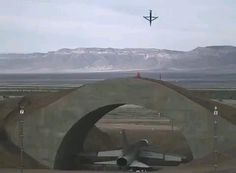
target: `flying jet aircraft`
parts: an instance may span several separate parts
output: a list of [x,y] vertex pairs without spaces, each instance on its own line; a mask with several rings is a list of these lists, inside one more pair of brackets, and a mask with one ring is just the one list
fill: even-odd
[[157,16],[152,16],[152,10],[149,10],[149,16],[143,16],[145,19],[149,21],[151,27],[152,21],[153,21],[159,17]]
[[[127,140],[126,134],[124,130],[121,131],[122,139],[122,147],[121,149],[105,151],[99,151],[95,154],[89,153],[80,153],[78,156],[83,158],[87,160],[92,160],[93,164],[100,165],[115,165],[119,167],[119,168],[131,170],[135,171],[140,170],[140,171],[151,170],[153,165],[154,166],[176,166],[182,163],[186,162],[186,157],[181,155],[165,153],[162,153],[154,151],[150,145],[148,140],[146,139],[142,139],[132,144],[129,144]],[[152,162],[152,165],[147,164]]]

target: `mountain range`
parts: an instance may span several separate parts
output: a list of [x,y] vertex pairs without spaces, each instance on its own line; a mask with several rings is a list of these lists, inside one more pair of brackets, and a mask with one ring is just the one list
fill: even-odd
[[88,72],[131,71],[153,71],[176,72],[191,72],[196,73],[200,72],[211,73],[236,73],[236,47],[232,46],[209,46],[207,47],[199,47],[190,51],[178,51],[150,48],[127,48],[123,49],[109,48],[80,48],[72,49],[64,48],[56,51],[52,51],[45,53],[34,53],[24,54],[14,53],[0,54],[0,73],[65,73]]

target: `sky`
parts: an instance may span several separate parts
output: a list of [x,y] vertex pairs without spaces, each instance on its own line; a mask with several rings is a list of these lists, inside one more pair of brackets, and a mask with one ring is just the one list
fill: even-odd
[[[236,45],[236,0],[0,0],[0,53],[8,53],[12,52],[17,53],[42,52],[52,51],[64,48],[91,47],[133,48],[153,48],[188,51],[197,47],[201,47],[213,45]],[[153,9],[153,15],[160,17],[153,22],[152,28],[148,22],[142,17],[149,14],[149,9]]]

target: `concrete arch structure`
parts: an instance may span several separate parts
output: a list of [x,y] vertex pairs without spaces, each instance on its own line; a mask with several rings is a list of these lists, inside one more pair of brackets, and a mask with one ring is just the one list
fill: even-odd
[[[212,151],[213,133],[213,124],[212,113],[214,106],[218,106],[221,114],[219,128],[219,145],[222,150],[226,150],[236,146],[236,112],[235,108],[193,96],[190,92],[184,89],[170,84],[166,82],[147,79],[128,78],[108,80],[82,86],[69,92],[59,93],[46,96],[39,99],[34,96],[30,96],[21,100],[21,104],[25,104],[26,113],[25,116],[25,152],[41,163],[51,168],[65,169],[69,168],[72,163],[75,153],[80,151],[82,146],[83,141],[89,129],[103,116],[110,111],[124,104],[133,104],[142,106],[160,112],[164,115],[172,119],[185,136],[191,148],[194,158],[201,158]],[[17,144],[17,107],[6,116],[3,127],[9,138],[13,143]]]

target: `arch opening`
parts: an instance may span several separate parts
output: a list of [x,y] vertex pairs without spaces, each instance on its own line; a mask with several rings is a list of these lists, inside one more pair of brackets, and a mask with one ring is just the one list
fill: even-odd
[[[67,170],[74,169],[78,169],[78,155],[83,149],[84,143],[89,132],[96,123],[97,122],[102,119],[105,115],[107,115],[112,111],[127,104],[122,103],[124,104],[117,104],[109,105],[102,107],[99,108],[91,112],[84,116],[83,117],[83,118],[76,122],[66,134],[63,139],[61,144],[57,152],[54,164],[54,168],[57,169]],[[192,156],[191,149],[189,149],[190,153],[190,155],[188,161],[192,160]],[[185,139],[181,138],[182,141],[182,139],[186,141]],[[133,106],[137,106],[139,105],[135,105]],[[147,108],[142,107],[145,109]]]
[[72,169],[76,167],[74,161],[76,157],[76,155],[75,154],[80,152],[83,148],[83,143],[89,131],[99,119],[109,112],[118,107],[124,105],[123,103],[121,104],[114,104],[101,107],[91,112],[86,115],[72,126],[71,128],[66,134],[57,152],[54,164],[54,168],[57,169],[67,170]]

